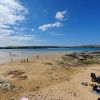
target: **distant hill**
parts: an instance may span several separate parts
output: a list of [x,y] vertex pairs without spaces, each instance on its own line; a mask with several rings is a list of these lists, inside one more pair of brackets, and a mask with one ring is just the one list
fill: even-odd
[[83,45],[81,46],[10,46],[4,47],[0,47],[0,49],[32,49],[45,48],[100,48],[100,45]]
[[88,48],[100,48],[100,45],[83,45],[81,46],[75,46],[73,47],[77,47]]
[[8,46],[6,47],[0,47],[0,49],[32,49],[35,48],[33,49],[44,48],[62,48],[64,46]]

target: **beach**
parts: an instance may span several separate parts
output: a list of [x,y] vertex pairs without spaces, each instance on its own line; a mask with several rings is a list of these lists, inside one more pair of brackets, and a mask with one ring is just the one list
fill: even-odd
[[100,100],[100,0],[42,0],[0,0],[0,100]]
[[98,100],[96,99],[100,96],[99,95],[92,92],[92,87],[90,86],[85,86],[80,83],[85,82],[89,82],[87,83],[92,84],[91,78],[90,76],[91,72],[95,72],[98,75],[100,75],[100,64],[96,64],[82,65],[77,65],[77,67],[71,64],[70,63],[71,66],[68,65],[64,66],[64,64],[59,64],[58,62],[62,60],[62,59],[66,53],[47,53],[45,54],[37,55],[28,58],[28,62],[27,60],[26,57],[24,62],[19,59],[19,60],[14,61],[1,64],[0,65],[0,80],[4,80],[5,84],[7,80],[7,82],[12,85],[14,85],[14,89],[10,90],[8,88],[0,89],[0,100],[19,100],[23,97],[25,97],[29,99],[30,100]]

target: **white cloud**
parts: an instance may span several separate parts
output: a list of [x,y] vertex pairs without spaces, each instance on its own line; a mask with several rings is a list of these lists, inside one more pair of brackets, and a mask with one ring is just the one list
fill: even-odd
[[31,43],[35,43],[33,44],[36,45],[36,43],[41,43],[45,41],[46,40],[42,40],[40,39],[35,35],[10,35],[4,34],[0,34],[0,46],[8,46],[15,45],[13,46],[18,45],[16,46],[22,45],[20,46],[26,45],[24,46],[29,45],[33,45],[28,43],[30,43],[30,41],[34,41]]
[[39,29],[43,31],[46,31],[47,29],[56,27],[57,28],[61,27],[63,25],[59,22],[54,22],[56,23],[49,24],[45,24],[40,26]]
[[[14,30],[15,25],[19,25],[18,24],[24,20],[25,20],[25,16],[27,13],[27,9],[21,4],[19,0],[0,0],[0,40],[4,41],[17,40],[29,40],[33,38],[34,37],[28,36],[14,34],[18,31],[16,30],[17,29],[19,29],[18,26]],[[25,30],[25,28],[21,28],[20,26],[20,32],[21,31]],[[13,25],[13,29],[12,27]]]
[[0,24],[0,28],[11,28],[9,26]]
[[33,40],[31,41],[35,41],[39,39],[34,35],[10,35],[4,34],[0,34],[0,46],[6,46],[10,45],[8,46],[13,45],[26,45],[29,41]]
[[22,32],[28,30],[28,28],[24,27],[15,27],[17,26],[13,27],[13,31],[14,29],[15,33],[18,32]]
[[39,29],[43,31],[45,31],[50,28],[54,28],[54,27],[58,28],[62,26],[62,24],[63,23],[59,22],[60,21],[63,21],[65,18],[65,14],[68,12],[66,11],[59,11],[58,13],[57,11],[55,18],[58,20],[60,20],[56,22],[55,23],[51,23],[42,25],[37,29]]
[[0,34],[5,34],[3,35],[8,34],[9,34],[9,35],[15,31],[7,29],[0,28]]
[[14,36],[7,34],[9,35],[1,34],[0,35],[0,40],[10,41],[14,40],[19,41],[17,40],[23,41],[24,40],[25,41],[29,40],[36,39],[35,35],[14,35]]
[[15,39],[18,40],[22,40],[20,41],[26,40],[30,40],[35,39],[35,36],[33,35],[21,35],[17,36],[12,36],[8,38],[15,40]]
[[32,28],[32,31],[36,30]]
[[16,23],[21,21],[25,19],[25,16],[23,15],[25,15],[27,11],[26,10],[20,3],[18,0],[0,0],[0,26],[1,26],[5,25],[6,27],[10,24],[11,25],[17,24]]
[[65,13],[66,15],[67,11],[62,11],[60,12],[61,11],[57,12],[55,18],[59,20],[63,20],[65,17]]

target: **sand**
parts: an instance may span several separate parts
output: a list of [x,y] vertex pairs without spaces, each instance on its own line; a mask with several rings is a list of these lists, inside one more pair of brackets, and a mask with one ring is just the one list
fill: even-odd
[[26,97],[30,99],[28,100],[98,100],[96,99],[100,96],[92,92],[92,87],[90,86],[85,86],[80,83],[83,82],[87,82],[91,84],[92,83],[91,81],[90,74],[91,72],[95,72],[98,75],[100,75],[100,65],[81,66],[68,68],[66,69],[62,68],[61,66],[57,64],[57,61],[61,59],[61,57],[65,54],[61,53],[57,54],[59,53],[53,54],[55,53],[49,53],[51,54],[40,55],[38,59],[35,57],[29,58],[29,62],[22,63],[19,61],[17,61],[10,63],[1,64],[0,67],[0,79],[2,80],[6,80],[10,82],[14,85],[16,86],[16,87],[15,91],[9,92],[5,92],[1,90],[0,91],[0,100],[20,100],[21,97]]

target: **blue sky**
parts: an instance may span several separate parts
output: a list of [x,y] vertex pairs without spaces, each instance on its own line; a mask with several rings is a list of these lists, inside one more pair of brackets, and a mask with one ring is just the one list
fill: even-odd
[[0,46],[9,46],[14,45],[12,46],[21,45],[29,45],[27,46],[34,45],[63,45],[67,46],[74,45],[99,45],[100,43],[100,0],[51,0],[4,0],[0,0]]

